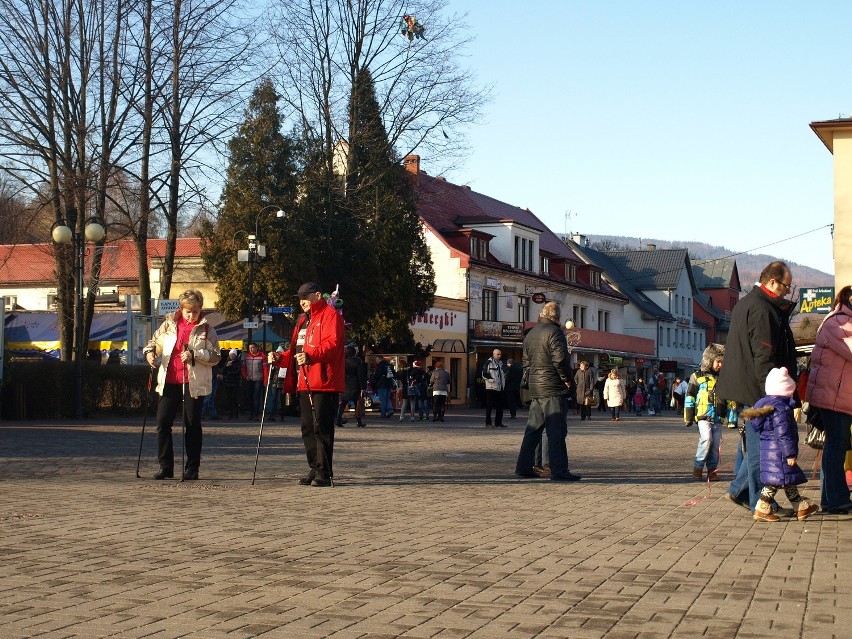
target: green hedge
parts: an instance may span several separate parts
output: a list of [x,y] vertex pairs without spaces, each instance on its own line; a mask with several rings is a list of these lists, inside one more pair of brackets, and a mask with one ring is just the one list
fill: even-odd
[[[74,417],[74,363],[55,360],[13,362],[7,364],[4,375],[2,413],[3,419],[61,419]],[[83,408],[85,417],[141,415],[150,370],[148,366],[104,365],[84,360],[82,368],[83,374]]]

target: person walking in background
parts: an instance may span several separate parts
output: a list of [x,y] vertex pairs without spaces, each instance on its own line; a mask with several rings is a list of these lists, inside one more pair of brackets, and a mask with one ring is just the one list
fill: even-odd
[[647,386],[648,400],[648,413],[659,416],[662,410],[661,403],[661,392],[656,377],[653,377],[649,379]]
[[527,425],[518,456],[515,473],[518,477],[531,478],[540,476],[534,471],[535,451],[542,438],[542,432],[546,430],[548,439],[548,453],[551,481],[578,481],[582,476],[569,472],[566,440],[567,432],[567,394],[572,381],[567,340],[561,326],[561,308],[557,302],[548,302],[541,309],[537,325],[525,336],[523,350],[523,365],[527,372],[528,387],[530,402]]
[[[784,262],[775,261],[766,266],[760,274],[759,281],[734,307],[726,346],[725,365],[720,372],[716,390],[721,398],[736,402],[739,409],[751,408],[763,395],[766,378],[770,370],[783,367],[790,371],[796,371],[795,339],[788,323],[794,304],[784,297],[792,290],[792,273]],[[731,501],[754,512],[762,487],[760,476],[759,436],[753,428],[744,428],[740,449],[737,454],[739,464],[736,476],[726,494]]]
[[414,360],[410,367],[403,369],[399,375],[399,391],[402,396],[402,404],[400,414],[400,422],[404,421],[406,412],[410,412],[409,422],[415,422],[414,415],[419,395],[419,386],[423,376],[423,371],[419,367],[419,361]]
[[675,410],[679,415],[683,412],[685,404],[685,399],[688,388],[688,383],[686,380],[682,380],[680,377],[676,377],[672,385],[672,394],[675,404]]
[[521,364],[509,358],[506,363],[507,367],[506,376],[506,402],[511,418],[515,420],[518,407],[521,406],[521,398],[520,394],[521,382],[523,373]]
[[718,481],[718,467],[720,459],[721,431],[721,424],[726,415],[726,402],[716,393],[717,377],[722,368],[725,350],[721,344],[712,343],[704,350],[699,371],[692,374],[687,385],[683,413],[685,425],[689,427],[697,422],[699,435],[693,466],[693,477],[702,481],[705,465],[707,469],[707,481]]
[[501,359],[503,353],[498,349],[493,349],[492,357],[488,359],[482,369],[482,377],[484,381],[486,393],[486,427],[492,427],[492,408],[495,412],[495,419],[493,426],[499,428],[505,427],[503,423],[503,403],[505,391],[506,369]]
[[607,404],[611,411],[611,417],[612,421],[619,421],[621,408],[625,401],[626,395],[626,388],[623,380],[620,376],[617,368],[613,368],[610,372],[604,386],[604,397]]
[[249,420],[254,421],[258,420],[262,409],[263,393],[264,389],[263,384],[263,366],[266,361],[266,357],[259,349],[256,343],[250,342],[248,352],[244,357],[242,367],[242,375],[246,388],[246,395],[249,406]]
[[376,355],[377,366],[373,378],[373,385],[379,397],[380,411],[380,417],[391,417],[394,413],[394,409],[390,398],[390,394],[395,385],[395,374],[390,362],[382,355]]
[[822,453],[821,480],[821,508],[829,514],[847,514],[852,512],[852,501],[844,470],[844,460],[850,447],[850,430],[852,426],[852,286],[847,285],[840,290],[836,297],[831,311],[823,321],[818,331],[813,351],[807,389],[807,397],[810,404],[818,408],[825,434],[825,440]]
[[606,375],[600,370],[598,377],[593,386],[593,403],[597,406],[598,412],[605,412],[605,402],[603,392],[606,381]]
[[576,400],[579,410],[580,420],[591,419],[594,390],[594,380],[588,361],[583,360],[579,363],[579,367],[575,374],[574,378],[576,393]]
[[800,496],[796,485],[808,482],[797,462],[798,454],[798,427],[793,416],[793,409],[797,403],[793,396],[796,390],[796,384],[784,367],[771,369],[766,377],[765,388],[766,395],[751,408],[743,411],[743,418],[750,421],[745,428],[753,428],[759,435],[760,477],[763,487],[752,518],[758,521],[777,522],[780,518],[771,512],[776,492],[782,488],[793,507],[798,521],[803,520],[819,509],[817,505],[811,504]]
[[218,389],[223,377],[222,372],[227,358],[223,355],[225,351],[221,352],[219,361],[212,367],[211,376],[212,385],[210,394],[204,399],[202,407],[202,418],[206,417],[211,420],[219,420],[216,403]]
[[430,377],[430,385],[433,389],[433,398],[434,404],[433,408],[434,414],[432,421],[435,422],[439,421],[444,422],[445,409],[448,396],[450,380],[449,373],[445,370],[443,362],[439,360],[435,364],[435,368]]
[[633,395],[633,406],[636,417],[640,416],[642,411],[645,404],[645,394],[643,389],[644,385],[641,380],[638,380],[636,384],[636,388]]
[[184,480],[197,480],[199,476],[202,442],[201,410],[204,397],[210,394],[212,383],[212,368],[220,359],[219,341],[215,330],[203,315],[203,295],[199,290],[189,289],[179,295],[180,310],[167,315],[142,352],[151,367],[159,364],[156,391],[161,396],[156,416],[159,470],[153,479],[162,480],[174,477],[174,457],[172,429],[176,414],[181,410],[185,429],[185,444],[186,460],[183,475]]
[[240,405],[240,387],[242,376],[241,369],[242,367],[238,349],[231,349],[228,354],[228,358],[222,369],[223,380],[225,387],[228,401],[229,415],[230,419],[239,419]]
[[336,423],[337,427],[344,427],[343,415],[349,403],[354,403],[354,411],[357,427],[364,427],[363,416],[363,392],[366,388],[366,370],[364,363],[358,355],[356,349],[352,346],[347,346],[344,351],[345,357],[345,389],[340,399]]
[[[418,405],[419,417],[421,421],[429,421],[431,412],[431,407],[432,395],[430,383],[431,375],[434,369],[430,366],[425,371],[420,381],[418,401]],[[420,362],[418,361],[415,363],[420,367]]]
[[277,366],[286,368],[285,387],[290,392],[299,391],[302,437],[310,472],[299,480],[299,484],[317,487],[332,486],[335,423],[339,402],[339,394],[345,390],[344,324],[342,315],[325,301],[318,283],[308,282],[301,286],[297,293],[303,314],[294,327],[290,348],[282,353],[271,353],[270,358]]

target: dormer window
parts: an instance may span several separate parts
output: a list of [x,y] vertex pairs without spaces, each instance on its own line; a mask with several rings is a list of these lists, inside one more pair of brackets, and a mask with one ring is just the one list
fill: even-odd
[[590,285],[594,288],[601,288],[601,273],[597,271],[591,270],[590,273]]
[[577,278],[577,269],[576,265],[568,264],[567,263],[566,268],[565,279],[570,282],[576,282]]
[[517,269],[533,272],[534,250],[534,241],[523,237],[515,236],[514,249],[514,267]]
[[550,272],[550,258],[543,256],[541,258],[541,274],[546,275]]
[[471,246],[471,257],[483,261],[487,259],[488,249],[488,241],[482,238],[475,236],[470,236]]

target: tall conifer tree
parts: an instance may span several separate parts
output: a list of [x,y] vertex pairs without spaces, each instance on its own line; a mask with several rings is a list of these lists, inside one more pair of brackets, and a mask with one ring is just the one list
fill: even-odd
[[[237,261],[237,250],[247,248],[247,234],[254,234],[257,222],[259,242],[266,246],[267,256],[255,262],[254,296],[256,312],[264,300],[277,304],[288,302],[300,275],[288,267],[288,256],[299,251],[298,233],[294,233],[297,165],[294,142],[281,133],[281,119],[278,107],[278,96],[271,82],[266,79],[255,89],[246,110],[244,121],[228,146],[230,155],[217,225],[206,223],[202,231],[202,254],[207,274],[217,281],[218,309],[231,319],[250,315],[248,307],[248,264]],[[276,208],[283,210],[287,216],[282,221],[276,218]]]

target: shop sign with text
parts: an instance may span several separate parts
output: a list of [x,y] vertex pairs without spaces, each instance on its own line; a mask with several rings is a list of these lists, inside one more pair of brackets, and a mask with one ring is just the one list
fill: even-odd
[[831,311],[835,295],[835,291],[834,287],[822,287],[818,288],[804,288],[800,289],[800,313],[811,313],[826,314]]
[[501,339],[515,341],[523,341],[523,323],[506,323],[482,320],[474,320],[473,337],[481,339]]

